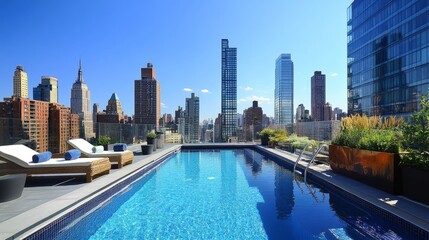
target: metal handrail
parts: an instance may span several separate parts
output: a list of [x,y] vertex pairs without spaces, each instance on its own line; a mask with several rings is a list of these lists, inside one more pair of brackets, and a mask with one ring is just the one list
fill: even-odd
[[304,171],[304,180],[306,183],[306,178],[308,169],[310,166],[314,161],[317,155],[323,147],[327,147],[329,145],[325,144],[321,144],[314,154],[313,153],[313,157],[311,159],[308,163]]
[[293,172],[294,174],[298,163],[302,157],[303,154],[307,148],[311,145],[313,148],[313,155],[314,153],[314,149],[315,145],[311,142],[307,143],[299,155],[294,165]]

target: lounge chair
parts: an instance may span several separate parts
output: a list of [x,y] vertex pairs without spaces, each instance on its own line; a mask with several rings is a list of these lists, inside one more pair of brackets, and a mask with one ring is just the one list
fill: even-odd
[[63,158],[52,158],[45,162],[35,163],[32,162],[32,156],[39,153],[23,145],[6,145],[4,146],[0,146],[0,175],[7,174],[24,173],[28,175],[33,174],[50,174],[73,173],[82,173],[86,174],[86,181],[91,182],[96,175],[108,174],[111,168],[111,165],[108,158],[80,158],[68,161]]
[[83,139],[78,138],[80,139],[72,139],[67,141],[67,142],[71,148],[80,150],[83,156],[86,157],[105,157],[109,158],[110,162],[117,162],[118,164],[118,168],[121,168],[127,164],[131,164],[133,160],[134,156],[133,152],[128,150],[121,152],[108,151],[104,151],[100,153],[93,153],[92,150],[94,146],[90,143]]

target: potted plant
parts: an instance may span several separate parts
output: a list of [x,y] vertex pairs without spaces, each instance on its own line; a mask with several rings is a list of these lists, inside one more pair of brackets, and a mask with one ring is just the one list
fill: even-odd
[[97,145],[102,145],[105,151],[109,150],[108,149],[108,144],[110,143],[111,139],[109,136],[105,135],[101,135],[98,139],[97,141]]
[[406,154],[402,154],[400,163],[402,180],[402,194],[407,197],[426,204],[429,204],[429,195],[427,191],[427,184],[429,181],[429,101],[426,96],[422,96],[420,103],[421,109],[418,113],[411,115],[409,120],[403,126],[404,143],[406,150]]
[[402,118],[398,119],[394,117],[384,118],[374,116],[369,118],[365,115],[354,115],[342,119],[340,134],[334,139],[329,147],[329,162],[333,171],[393,194],[400,192],[399,153],[401,150],[402,135],[399,127],[403,122]]
[[150,132],[146,135],[147,143],[148,144],[154,144],[155,138],[157,137],[155,133],[154,132]]
[[269,128],[267,128],[263,129],[259,134],[261,139],[261,145],[266,146],[268,145],[269,140],[270,136],[272,136],[274,132],[274,130]]

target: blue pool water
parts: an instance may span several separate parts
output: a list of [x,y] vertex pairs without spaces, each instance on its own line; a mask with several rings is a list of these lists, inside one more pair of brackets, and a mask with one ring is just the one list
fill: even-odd
[[295,178],[290,171],[250,149],[237,150],[203,151],[181,151],[116,196],[81,218],[68,224],[55,238],[60,239],[338,239],[412,239],[401,231],[390,226],[382,219],[375,216],[363,207],[358,206],[337,193],[328,191],[319,186],[306,184],[301,180]]

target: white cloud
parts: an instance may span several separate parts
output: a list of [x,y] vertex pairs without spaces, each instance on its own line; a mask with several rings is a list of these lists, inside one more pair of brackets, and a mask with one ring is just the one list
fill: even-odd
[[167,105],[161,102],[161,108],[168,108]]
[[263,103],[268,103],[272,100],[271,99],[263,96],[259,96],[253,95],[252,96],[248,96],[244,98],[239,99],[238,102],[241,103],[249,102],[253,101],[257,101]]
[[209,93],[211,92],[207,89],[203,89],[202,88],[201,93]]
[[339,74],[335,72],[330,75],[332,77],[337,77]]
[[250,91],[254,89],[253,88],[249,86],[247,86],[243,89],[246,91]]
[[270,99],[266,97],[262,96],[254,96],[254,95],[250,98],[252,98],[252,100],[260,101],[262,102],[266,102],[270,101]]
[[193,90],[189,88],[184,88],[183,91],[190,92],[194,91]]

